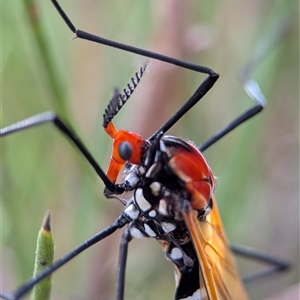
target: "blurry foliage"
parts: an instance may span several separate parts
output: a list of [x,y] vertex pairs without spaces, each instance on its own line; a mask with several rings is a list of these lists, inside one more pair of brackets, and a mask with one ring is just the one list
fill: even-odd
[[[222,75],[213,90],[169,132],[192,140],[199,144],[253,104],[238,79],[242,67],[253,52],[256,43],[267,38],[274,22],[287,22],[287,28],[264,61],[259,63],[254,73],[268,101],[266,108],[261,114],[239,128],[204,153],[218,179],[216,194],[227,233],[232,242],[246,245],[290,261],[293,267],[289,272],[252,285],[247,288],[253,299],[263,299],[280,293],[299,280],[299,150],[298,146],[299,136],[299,36],[296,11],[296,1],[164,1],[81,1],[59,1],[77,28],[115,40],[153,50],[210,67]],[[104,169],[109,165],[110,141],[101,128],[102,115],[114,87],[124,87],[145,58],[85,41],[71,40],[73,36],[49,1],[16,1],[3,2],[2,25],[2,127],[41,112],[52,110],[64,116],[73,126]],[[53,218],[53,231],[56,242],[56,259],[98,231],[112,223],[123,208],[119,202],[103,198],[103,185],[85,161],[51,125],[43,126],[1,139],[2,201],[1,205],[2,257],[3,291],[11,290],[32,275],[37,231],[45,210],[50,208]],[[195,89],[204,76],[154,62],[138,90],[116,119],[117,127],[139,132],[147,137],[172,114]],[[54,275],[53,299],[114,299],[120,232],[116,234],[85,252]],[[166,259],[157,241],[150,240],[134,241],[130,244],[126,286],[126,299],[171,299],[174,291],[173,267]],[[240,268],[243,275],[260,268],[255,264],[241,262]]]

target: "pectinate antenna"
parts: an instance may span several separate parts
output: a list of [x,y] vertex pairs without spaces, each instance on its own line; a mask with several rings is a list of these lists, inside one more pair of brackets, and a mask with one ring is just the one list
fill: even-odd
[[135,77],[131,77],[131,83],[128,83],[126,88],[123,89],[123,93],[120,93],[118,89],[115,89],[112,97],[108,104],[108,105],[103,116],[103,121],[102,125],[105,129],[107,126],[117,114],[131,96],[135,90],[139,83],[146,70],[150,64],[150,60],[146,60],[143,66],[141,67],[140,67],[139,71],[135,73]]

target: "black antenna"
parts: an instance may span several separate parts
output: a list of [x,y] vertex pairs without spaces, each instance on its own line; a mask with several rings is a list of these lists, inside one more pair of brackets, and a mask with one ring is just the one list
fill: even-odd
[[117,89],[114,90],[114,94],[109,102],[107,107],[103,116],[103,121],[102,125],[105,129],[107,127],[108,123],[112,121],[112,120],[117,114],[131,96],[135,90],[139,83],[143,75],[150,63],[150,61],[146,60],[143,66],[144,67],[140,67],[139,72],[136,72],[134,77],[131,78],[131,83],[128,83],[126,88],[123,89],[123,93],[119,93],[119,90]]

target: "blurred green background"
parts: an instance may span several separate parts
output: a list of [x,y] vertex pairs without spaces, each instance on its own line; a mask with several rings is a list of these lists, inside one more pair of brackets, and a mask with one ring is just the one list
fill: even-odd
[[[211,67],[221,75],[213,90],[168,133],[191,139],[200,144],[239,114],[253,105],[237,78],[259,40],[268,46],[268,38],[275,34],[279,41],[271,45],[268,55],[255,69],[254,77],[259,83],[268,102],[264,111],[206,151],[205,155],[218,180],[216,194],[227,235],[232,243],[246,245],[292,263],[290,271],[250,285],[247,289],[252,299],[285,299],[288,289],[299,281],[299,36],[297,14],[297,1],[261,1],[257,0],[201,1],[128,1],[62,0],[61,5],[78,28],[112,39]],[[44,111],[54,111],[65,117],[74,128],[103,168],[107,169],[112,143],[101,128],[102,115],[114,87],[124,87],[134,73],[143,63],[145,58],[85,41],[70,40],[73,36],[58,14],[49,0],[37,1],[16,0],[2,2],[2,92],[1,119],[2,127]],[[95,233],[112,223],[122,210],[122,205],[116,201],[104,199],[103,185],[89,166],[64,137],[49,124],[1,139],[2,200],[1,205],[2,261],[1,270],[3,290],[10,291],[32,275],[37,233],[46,210],[50,208],[53,218],[53,230],[56,243],[56,259]],[[155,130],[190,96],[204,76],[154,61],[138,90],[116,119],[116,126],[148,136]],[[54,275],[53,299],[114,299],[120,232],[83,253]],[[174,291],[173,265],[166,261],[158,242],[149,239],[130,243],[126,283],[126,299],[172,299]],[[239,269],[243,275],[262,269],[261,264],[239,261]],[[276,21],[284,30],[284,34],[271,29]]]

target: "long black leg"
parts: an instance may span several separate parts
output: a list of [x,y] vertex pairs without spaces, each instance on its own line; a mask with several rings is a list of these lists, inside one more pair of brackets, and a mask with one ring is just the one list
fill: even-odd
[[271,275],[275,273],[287,270],[290,266],[288,262],[280,260],[280,259],[272,257],[264,253],[261,253],[253,249],[247,247],[234,245],[230,245],[230,248],[233,253],[237,255],[242,256],[249,259],[254,259],[262,262],[268,264],[273,265],[269,269],[253,274],[247,276],[243,278],[243,282],[246,284],[250,283],[254,281]]
[[205,150],[215,143],[230,132],[240,125],[246,121],[250,119],[262,111],[264,106],[266,102],[265,98],[261,91],[257,82],[253,80],[248,78],[243,79],[244,88],[247,93],[256,103],[254,106],[243,113],[231,122],[221,130],[206,141],[198,147],[199,151],[203,152]]
[[85,39],[97,43],[105,45],[143,56],[151,58],[162,61],[187,69],[206,74],[213,76],[218,76],[213,70],[207,67],[191,63],[157,53],[143,49],[128,45],[117,42],[97,36],[78,29],[76,28],[62,9],[56,0],[50,0],[54,5],[61,16],[69,28],[75,35],[78,38]]
[[234,129],[243,123],[257,114],[262,111],[264,105],[258,104],[248,110],[235,119],[224,128],[213,136],[198,147],[198,150],[202,152],[208,148],[215,143]]
[[231,122],[225,127],[206,141],[198,147],[199,151],[203,152],[205,150],[215,143],[230,132],[240,125],[246,121],[250,119],[263,110],[263,108],[266,102],[265,98],[261,91],[259,86],[256,81],[255,81],[248,77],[252,74],[248,70],[247,77],[242,77],[244,88],[247,93],[256,103],[254,106],[243,113]]
[[0,137],[19,131],[46,123],[51,123],[73,142],[78,149],[84,156],[105,184],[106,188],[113,192],[120,193],[123,191],[119,190],[115,190],[121,188],[116,187],[108,178],[105,173],[87,149],[83,143],[78,137],[77,135],[59,116],[52,112],[48,112],[39,114],[4,128],[0,130]]
[[[284,18],[279,20],[273,24],[271,29],[268,32],[268,36],[263,36],[263,38],[258,41],[252,52],[253,54],[248,60],[243,67],[240,75],[240,79],[243,85],[246,92],[252,100],[256,101],[256,104],[231,122],[226,127],[221,130],[198,147],[201,152],[205,150],[234,129],[249,119],[253,117],[260,112],[261,112],[266,103],[266,100],[257,82],[253,78],[253,72],[258,64],[263,60],[279,41],[286,33],[289,27],[289,24],[286,20],[286,15]],[[267,43],[264,41],[267,39]]]
[[62,9],[56,0],[51,0],[54,5],[61,16],[70,29],[76,36],[76,37],[105,45],[140,55],[158,60],[181,67],[187,69],[209,75],[200,85],[194,93],[180,109],[160,128],[152,135],[149,138],[149,140],[153,140],[158,133],[161,132],[165,133],[169,129],[188,111],[207,93],[218,79],[219,75],[211,69],[204,66],[199,65],[190,63],[177,59],[156,53],[143,49],[127,45],[96,36],[78,29],[74,25]]
[[182,116],[194,106],[197,102],[201,100],[204,95],[208,92],[217,80],[219,75],[215,74],[217,75],[209,75],[200,85],[194,93],[177,111],[166,123],[153,134],[148,138],[151,142],[158,134],[162,132],[164,133],[174,125]]
[[116,300],[122,300],[124,299],[125,279],[126,268],[128,249],[128,245],[131,240],[132,240],[132,236],[130,234],[128,226],[124,231],[122,235],[122,237],[120,245],[120,250],[118,268],[117,280],[116,295]]
[[87,240],[72,250],[55,262],[50,266],[46,268],[36,276],[30,279],[26,282],[20,287],[11,294],[4,293],[0,293],[0,297],[4,299],[10,299],[17,300],[24,296],[28,292],[38,283],[52,273],[64,265],[85,250],[113,233],[118,229],[126,225],[129,221],[122,213],[116,220],[113,224],[108,227]]

